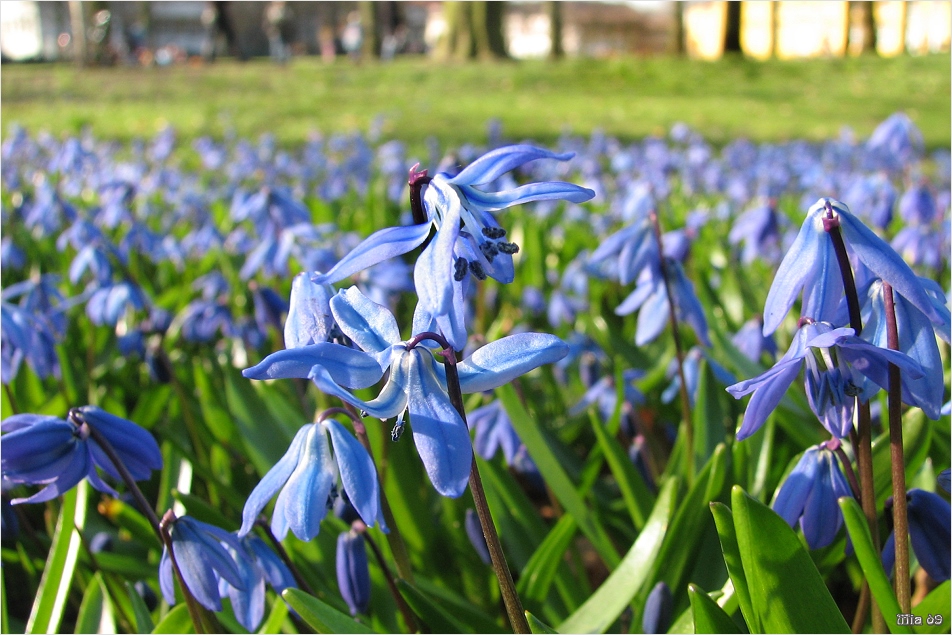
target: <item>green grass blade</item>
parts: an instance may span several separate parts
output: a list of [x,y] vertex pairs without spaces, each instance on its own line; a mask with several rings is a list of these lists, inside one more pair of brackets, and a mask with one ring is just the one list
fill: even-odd
[[112,605],[105,590],[101,573],[97,572],[87,586],[78,614],[74,632],[78,634],[85,633],[116,633],[116,625]]
[[525,611],[527,620],[531,633],[538,635],[556,635],[558,632],[540,620],[534,615],[528,611]]
[[759,617],[754,611],[749,588],[740,555],[734,523],[733,515],[730,508],[722,503],[715,502],[710,505],[721,545],[722,552],[725,562],[741,612],[752,632],[763,632]]
[[359,623],[349,616],[335,609],[322,601],[295,588],[290,588],[281,593],[283,597],[305,622],[319,633],[359,634],[372,633],[373,631],[363,624]]
[[545,599],[559,565],[563,560],[564,553],[569,547],[577,529],[577,524],[571,515],[563,515],[551,530],[530,559],[523,571],[517,584],[517,591],[524,601],[531,600],[541,602]]
[[858,502],[852,497],[843,497],[838,500],[857,557],[873,597],[886,618],[892,633],[911,633],[912,629],[895,623],[888,617],[901,614],[900,606],[881,562],[880,555],[874,546],[867,521]]
[[849,633],[850,629],[826,586],[813,561],[794,532],[781,517],[766,506],[747,495],[742,488],[735,486],[732,490],[732,509],[738,547],[744,570],[751,592],[751,600],[765,632],[818,633]]
[[603,424],[591,410],[589,415],[593,430],[606,458],[609,466],[616,481],[635,528],[639,530],[643,528],[654,501],[654,497],[641,476],[637,471],[625,451],[616,440],[610,437]]
[[278,598],[273,603],[267,618],[258,631],[259,634],[276,634],[281,632],[281,628],[289,613],[286,602]]
[[172,608],[151,632],[155,634],[186,634],[195,632],[193,623],[186,604],[183,602]]
[[592,542],[596,550],[610,568],[614,568],[621,562],[609,537],[595,516],[588,508],[569,477],[562,467],[536,423],[522,405],[513,387],[507,384],[498,388],[497,393],[516,430],[543,477],[567,512],[573,515],[581,530]]
[[50,633],[58,631],[71,586],[76,564],[81,546],[81,539],[78,531],[84,528],[87,506],[88,484],[85,479],[64,495],[49,554],[26,628],[26,633]]
[[145,602],[130,582],[126,581],[125,587],[133,612],[134,625],[137,633],[147,633],[152,631],[155,627],[151,613],[146,606]]
[[726,612],[705,592],[696,585],[690,584],[687,589],[694,621],[694,633],[740,633],[741,631]]
[[664,485],[645,527],[619,565],[583,605],[556,629],[561,633],[604,633],[618,617],[643,585],[653,569],[673,511],[678,487],[677,479],[671,478]]
[[406,581],[401,579],[396,582],[401,594],[415,614],[435,633],[472,633],[476,632],[471,626],[458,619],[423,592]]
[[[914,607],[915,614],[922,617],[923,624],[913,628],[914,632],[926,634],[939,633],[948,633],[950,626],[950,605],[952,605],[952,594],[950,594],[950,581],[946,580],[928,594],[919,604]],[[933,623],[929,625],[930,617]]]

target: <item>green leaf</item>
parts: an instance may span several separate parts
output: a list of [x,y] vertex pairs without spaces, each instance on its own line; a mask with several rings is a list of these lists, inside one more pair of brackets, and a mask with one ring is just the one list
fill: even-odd
[[182,602],[171,609],[160,621],[151,632],[157,634],[183,634],[195,632],[194,626],[186,604]]
[[550,489],[557,497],[567,512],[573,515],[581,530],[589,539],[606,564],[613,568],[619,564],[619,558],[610,538],[595,516],[589,509],[553,452],[538,426],[525,409],[512,385],[507,384],[497,388],[496,392],[511,420],[513,425]]
[[598,442],[601,447],[618,486],[635,528],[639,530],[643,527],[654,501],[654,497],[641,476],[636,469],[629,458],[627,453],[616,440],[610,437],[603,424],[591,410],[589,416],[592,427]]
[[725,563],[743,616],[752,632],[764,632],[758,615],[754,612],[749,589],[738,547],[733,515],[729,507],[721,503],[713,502],[710,506],[717,530]]
[[577,530],[577,525],[572,515],[563,515],[550,531],[524,568],[517,584],[517,591],[524,600],[532,600],[540,602],[545,599],[557,569]]
[[690,584],[687,589],[694,621],[694,633],[740,633],[741,631],[726,612],[705,592],[696,585]]
[[678,486],[677,479],[673,478],[667,480],[659,493],[655,506],[644,528],[631,548],[618,566],[584,604],[558,627],[559,633],[604,633],[619,616],[645,582],[654,566],[672,514]]
[[224,368],[225,392],[227,404],[237,426],[249,460],[260,475],[265,474],[286,453],[292,438],[286,434],[282,424],[274,420],[261,398],[252,386],[250,381],[240,376],[232,369]]
[[241,524],[233,519],[224,515],[216,508],[206,502],[201,498],[192,494],[181,492],[177,490],[172,490],[172,495],[175,500],[183,504],[189,515],[200,521],[220,527],[228,531],[237,531]]
[[[950,596],[950,581],[946,580],[933,590],[917,605],[913,607],[914,613],[922,618],[923,625],[913,627],[915,633],[948,633],[950,622],[950,605],[952,605],[952,596]],[[930,615],[934,624],[928,623]]]
[[558,632],[540,620],[534,615],[528,611],[525,611],[526,618],[530,629],[531,633],[539,635],[556,635]]
[[280,633],[283,624],[287,617],[289,612],[285,601],[278,599],[272,603],[271,611],[268,616],[263,625],[259,628],[258,633],[263,634],[273,634]]
[[112,604],[105,591],[101,573],[97,572],[92,578],[86,588],[80,607],[75,626],[75,633],[116,633],[116,627]]
[[58,631],[71,586],[76,564],[81,546],[81,539],[79,533],[84,527],[87,507],[88,483],[84,478],[78,485],[62,496],[62,504],[53,537],[52,544],[26,628],[26,633],[50,633]]
[[849,633],[850,629],[831,595],[811,558],[794,532],[781,517],[766,506],[747,495],[738,485],[732,489],[732,509],[739,553],[751,593],[751,601],[765,632]]
[[692,412],[694,436],[695,465],[703,465],[713,453],[718,444],[724,441],[727,435],[729,422],[725,421],[727,414],[721,400],[726,393],[716,379],[706,359],[702,358],[698,370],[699,376],[695,408]]
[[415,614],[435,633],[472,633],[477,632],[470,625],[463,623],[428,596],[405,580],[399,578],[397,585],[401,594]]
[[363,624],[359,623],[349,616],[341,612],[318,599],[296,588],[288,588],[281,595],[306,623],[320,633],[362,634],[374,632]]
[[130,582],[126,581],[125,586],[133,611],[134,625],[137,633],[144,633],[151,632],[155,626],[151,614],[142,598]]
[[148,520],[139,512],[133,506],[116,499],[109,499],[100,504],[99,509],[103,515],[122,529],[127,531],[140,543],[149,549],[161,550],[161,545],[157,536]]
[[500,633],[507,632],[489,615],[483,612],[477,605],[455,593],[452,589],[427,579],[421,576],[416,576],[414,582],[418,591],[430,597],[431,600],[443,606],[451,615],[469,625],[470,630],[479,633]]
[[[885,617],[901,613],[899,604],[882,564],[878,550],[874,546],[868,524],[859,503],[853,497],[842,497],[838,501],[859,562],[874,598]],[[889,623],[890,631],[894,633],[912,633],[911,629],[902,625]]]

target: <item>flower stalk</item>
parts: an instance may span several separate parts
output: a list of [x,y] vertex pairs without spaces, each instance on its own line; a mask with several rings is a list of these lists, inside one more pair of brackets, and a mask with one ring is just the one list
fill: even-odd
[[99,432],[94,426],[87,424],[75,410],[70,411],[70,419],[78,425],[85,425],[90,434],[116,468],[135,500],[139,508],[146,517],[150,525],[160,541],[168,551],[176,577],[183,592],[190,616],[197,633],[206,633],[202,609],[191,593],[182,576],[172,548],[171,537],[168,532],[167,525],[174,521],[174,515],[170,510],[161,521],[138,486],[135,480],[106,437]]
[[677,365],[677,370],[680,382],[679,394],[681,402],[683,419],[685,446],[686,473],[688,486],[693,482],[695,467],[695,452],[691,405],[684,368],[684,353],[679,331],[675,305],[668,277],[663,248],[662,234],[659,219],[656,212],[652,212],[650,216],[658,246],[661,276],[664,283],[668,301],[669,322],[671,327],[676,351]]
[[[874,546],[878,553],[881,547],[878,528],[872,459],[872,432],[870,406],[868,402],[862,402],[858,396],[856,400],[857,411],[856,434],[850,436],[853,442],[859,475],[860,495],[860,503],[869,526]],[[831,239],[841,274],[851,326],[857,336],[861,335],[862,327],[859,299],[845,243],[840,228],[839,219],[834,216],[831,202],[826,200],[826,215],[823,220],[824,229]],[[879,633],[887,632],[884,618],[875,600],[870,596],[870,612],[873,632]],[[864,588],[869,584],[864,581]]]
[[[473,496],[475,507],[490,555],[493,569],[499,583],[501,593],[513,633],[530,633],[523,606],[516,590],[491,514],[482,484],[474,454],[470,473],[469,484]],[[414,343],[429,339],[438,343],[443,349],[440,353],[444,359],[448,394],[450,401],[465,423],[466,419],[458,373],[456,366],[456,353],[443,336],[432,333],[422,333],[408,343],[408,348]]]
[[[889,364],[888,416],[889,426],[891,469],[893,496],[893,516],[895,543],[895,570],[894,585],[901,612],[909,613],[911,609],[909,558],[909,534],[902,431],[901,406],[902,393],[900,368],[893,364]],[[899,341],[893,290],[890,284],[883,282],[883,290],[887,331],[887,345],[892,350],[899,350]]]

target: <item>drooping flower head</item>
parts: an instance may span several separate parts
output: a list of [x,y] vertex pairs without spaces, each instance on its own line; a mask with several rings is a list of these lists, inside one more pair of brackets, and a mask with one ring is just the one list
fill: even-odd
[[[381,509],[379,487],[373,462],[366,450],[342,425],[332,419],[302,426],[295,436],[287,452],[262,479],[249,496],[243,511],[243,522],[238,536],[246,536],[251,530],[260,512],[271,498],[280,491],[275,506],[271,526],[276,536],[283,540],[289,528],[300,540],[309,540],[319,533],[320,524],[337,495],[338,477],[349,499],[367,525],[372,525],[379,520],[382,529],[386,531]],[[331,453],[331,440],[334,448],[333,457]]]
[[[330,302],[331,310],[342,332],[363,352],[337,344],[323,343],[276,352],[242,374],[253,379],[308,377],[323,391],[359,408],[368,415],[382,419],[397,417],[396,430],[402,430],[405,413],[409,412],[414,441],[432,483],[441,494],[455,498],[466,490],[472,459],[472,447],[467,427],[448,398],[444,366],[438,362],[424,335],[402,341],[395,318],[385,307],[372,302],[355,287],[338,293]],[[556,361],[566,355],[567,347],[557,336],[522,332],[487,344],[457,364],[462,393],[482,392],[499,386],[543,364]],[[370,401],[360,399],[346,389],[368,387],[379,381],[389,368],[389,376],[378,397]],[[415,324],[414,333],[422,334]]]
[[436,233],[417,261],[414,271],[414,281],[419,300],[418,312],[437,325],[456,350],[461,350],[465,344],[462,312],[463,284],[471,274],[478,278],[492,277],[504,283],[512,282],[514,275],[512,256],[519,247],[506,240],[506,232],[491,213],[531,201],[559,199],[580,203],[594,197],[594,191],[573,184],[558,182],[533,183],[497,192],[487,192],[475,186],[490,184],[504,174],[530,161],[545,158],[568,160],[573,154],[559,154],[528,145],[514,145],[496,149],[479,158],[455,176],[442,172],[429,179],[424,172],[413,172],[411,178],[426,182],[423,198],[426,220],[416,225],[386,228],[371,235],[325,274],[313,276],[314,281],[320,284],[337,282],[384,260],[407,253],[425,242],[434,227]]
[[853,494],[834,454],[840,443],[837,438],[807,449],[781,486],[771,507],[793,528],[799,520],[806,541],[812,550],[827,546],[832,542],[843,523],[842,513],[836,501],[841,497]]

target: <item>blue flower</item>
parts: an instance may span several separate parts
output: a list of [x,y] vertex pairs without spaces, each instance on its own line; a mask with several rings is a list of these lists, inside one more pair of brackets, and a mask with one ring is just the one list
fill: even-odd
[[840,497],[853,495],[833,453],[839,446],[839,440],[835,439],[809,448],[803,454],[776,494],[772,507],[792,528],[799,521],[805,538],[811,549],[819,549],[832,543],[843,522],[842,513],[837,502]]
[[914,272],[886,243],[849,212],[844,204],[833,199],[821,198],[808,212],[799,233],[781,263],[768,293],[764,311],[764,335],[774,332],[788,313],[800,291],[805,292],[800,316],[818,321],[833,320],[843,294],[843,285],[832,242],[824,228],[825,224],[838,224],[847,244],[859,261],[927,316],[936,325],[942,325],[942,319]]
[[250,533],[240,540],[242,551],[237,550],[231,542],[221,544],[234,559],[243,582],[243,588],[232,586],[224,576],[219,578],[219,594],[220,598],[229,597],[235,615],[239,623],[250,631],[257,629],[264,615],[265,601],[265,581],[280,595],[285,588],[296,587],[293,575],[282,560],[258,537]]
[[[383,419],[398,417],[396,427],[402,429],[404,412],[410,412],[414,440],[432,483],[441,494],[455,498],[465,492],[472,460],[472,448],[467,428],[448,398],[443,365],[437,363],[433,352],[421,343],[411,346],[401,339],[395,318],[387,309],[370,301],[354,286],[330,299],[331,310],[342,332],[365,352],[330,343],[318,344],[273,353],[257,366],[244,371],[245,376],[254,379],[271,379],[281,377],[310,377],[321,390],[360,408],[369,415]],[[567,346],[556,336],[522,332],[483,346],[457,365],[463,393],[481,392],[497,387],[543,364],[558,360],[566,354]],[[389,378],[377,398],[369,402],[361,400],[345,389],[367,387],[379,381],[389,367]]]
[[670,589],[666,583],[661,581],[654,586],[647,598],[642,618],[642,633],[667,633],[670,626],[673,613],[673,601]]
[[[166,526],[171,538],[172,552],[185,583],[191,593],[202,606],[213,611],[222,611],[219,587],[219,578],[224,578],[233,588],[245,590],[249,577],[248,556],[236,536],[220,528],[186,516],[175,519]],[[171,605],[175,605],[175,595],[172,563],[168,548],[164,547],[159,566],[159,584],[165,600]]]
[[[922,312],[900,295],[894,293],[894,299],[898,336],[898,349],[920,364],[924,374],[918,379],[904,377],[902,401],[920,407],[927,416],[934,420],[938,420],[944,397],[943,364],[934,334],[939,334],[946,342],[950,342],[948,311],[942,304],[936,303],[936,310],[946,316],[944,328],[936,328]],[[861,337],[880,348],[887,348],[887,331],[882,282],[876,279],[868,287],[864,318],[866,324]],[[941,297],[941,291],[933,281],[923,280],[923,284]]]
[[[831,434],[839,438],[846,436],[852,427],[853,397],[858,396],[866,402],[876,390],[875,385],[888,388],[888,364],[893,363],[901,368],[904,385],[923,376],[922,367],[914,360],[900,352],[878,348],[855,336],[853,329],[847,328],[834,329],[829,323],[805,323],[797,333],[789,349],[777,364],[756,378],[745,380],[728,387],[727,391],[736,398],[753,392],[737,436],[737,440],[744,440],[758,430],[778,404],[804,364],[807,366],[806,379],[807,396],[812,410]],[[873,384],[864,381],[864,377],[871,379]]]
[[490,183],[507,172],[529,161],[544,158],[568,160],[572,154],[558,154],[526,145],[514,145],[493,150],[475,161],[455,177],[441,172],[431,179],[423,196],[428,221],[415,225],[386,228],[371,235],[325,274],[315,276],[314,281],[320,284],[336,282],[382,261],[407,253],[425,242],[434,227],[437,233],[420,255],[414,271],[414,280],[422,311],[432,318],[446,320],[441,326],[445,336],[458,351],[466,343],[460,339],[459,326],[462,319],[460,313],[461,284],[470,272],[478,278],[492,277],[504,283],[512,282],[514,275],[512,256],[519,247],[505,240],[506,231],[499,226],[491,212],[532,201],[554,199],[582,202],[593,198],[594,192],[573,184],[557,182],[534,183],[498,192],[486,192],[473,186]]
[[371,587],[364,535],[352,530],[338,535],[336,555],[336,567],[337,579],[341,595],[349,607],[352,616],[366,612],[370,602]]
[[[262,479],[249,496],[244,508],[239,536],[245,536],[250,532],[261,511],[270,499],[280,491],[274,509],[272,528],[277,538],[284,539],[289,528],[299,539],[307,541],[318,534],[321,522],[336,498],[338,475],[350,500],[368,526],[380,520],[381,528],[386,531],[381,509],[379,487],[373,462],[366,450],[342,425],[331,419],[302,426],[296,434],[287,452]],[[332,459],[330,441],[333,441],[334,454]]]
[[738,349],[743,354],[752,361],[759,362],[765,353],[772,359],[776,356],[777,347],[772,334],[764,336],[763,331],[763,320],[759,316],[746,321],[732,338],[732,342]]
[[640,309],[634,342],[640,346],[647,344],[660,335],[668,321],[669,314],[668,299],[668,285],[671,288],[678,320],[691,326],[700,342],[706,346],[711,346],[706,318],[702,306],[695,293],[693,285],[684,273],[683,269],[677,261],[666,258],[665,269],[668,280],[667,286],[662,279],[660,267],[655,264],[643,269],[634,290],[622,302],[614,311],[619,315],[627,315]]
[[[949,523],[952,512],[949,502],[937,494],[919,489],[912,489],[907,492],[907,503],[909,535],[913,551],[920,565],[935,581],[940,582],[950,579],[950,542],[952,542],[952,528]],[[884,546],[882,556],[885,570],[892,571],[895,558],[895,534],[891,533]],[[892,505],[892,497],[886,502],[887,513],[891,513]]]
[[93,405],[71,410],[68,420],[36,414],[20,414],[9,417],[0,424],[3,435],[3,453],[0,462],[4,478],[11,482],[47,486],[29,498],[13,499],[12,504],[43,502],[63,494],[86,477],[96,489],[118,497],[118,493],[100,478],[97,467],[118,481],[122,476],[96,441],[90,437],[90,426],[106,438],[135,480],[147,480],[153,471],[162,467],[161,452],[152,436],[134,423],[105,412]]
[[771,262],[779,248],[781,238],[780,233],[782,217],[777,211],[775,201],[772,200],[766,203],[749,208],[735,219],[728,236],[729,243],[733,245],[743,242],[743,250],[741,256],[741,263],[750,264],[759,256]]
[[[700,383],[700,361],[704,359],[715,377],[721,384],[728,385],[737,381],[734,375],[710,357],[703,348],[695,346],[684,356],[683,365],[684,374],[691,405],[695,404]],[[663,403],[671,403],[680,391],[681,381],[677,366],[678,362],[676,356],[669,364],[665,375],[672,380],[661,396]]]

